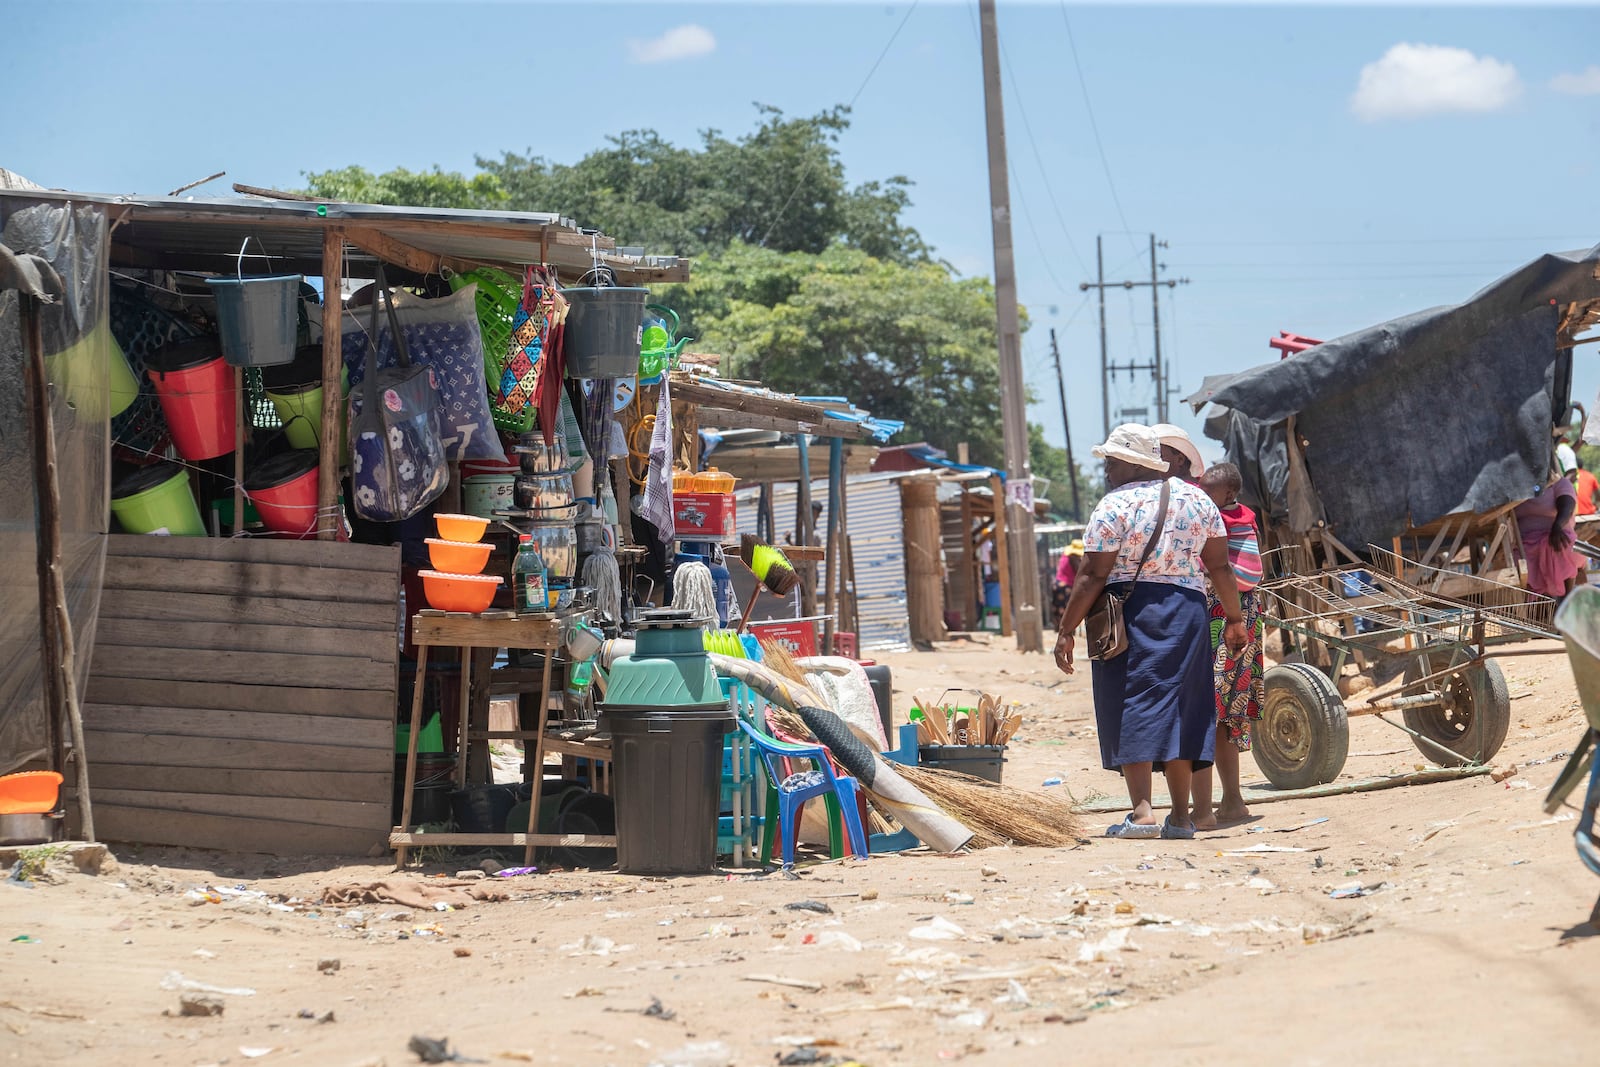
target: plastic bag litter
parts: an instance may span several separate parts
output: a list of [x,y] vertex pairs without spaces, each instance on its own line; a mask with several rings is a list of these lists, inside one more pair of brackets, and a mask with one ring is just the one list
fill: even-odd
[[223,987],[186,978],[179,971],[174,970],[168,972],[160,982],[160,988],[169,991],[206,993],[228,996],[254,996],[256,991],[247,987]]
[[913,927],[907,935],[913,939],[933,941],[944,940],[954,940],[965,936],[964,930],[959,926],[941,916],[935,916],[929,923],[921,926]]
[[1112,929],[1100,941],[1088,942],[1080,946],[1077,962],[1082,963],[1105,962],[1121,951],[1138,951],[1137,946],[1129,941],[1130,927]]

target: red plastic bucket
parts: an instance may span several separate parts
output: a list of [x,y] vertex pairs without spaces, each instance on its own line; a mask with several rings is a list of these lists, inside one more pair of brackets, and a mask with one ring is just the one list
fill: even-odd
[[152,354],[146,361],[147,372],[155,388],[176,449],[182,458],[189,461],[202,461],[231,453],[234,449],[238,402],[233,369],[224,361],[216,337],[204,337],[167,346]]
[[271,458],[255,466],[245,479],[245,491],[258,512],[264,525],[273,531],[302,537],[316,529],[319,457],[317,450],[294,450]]

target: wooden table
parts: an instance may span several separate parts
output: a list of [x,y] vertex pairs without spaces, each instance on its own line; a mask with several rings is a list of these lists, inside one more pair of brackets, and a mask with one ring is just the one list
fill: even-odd
[[[418,739],[422,731],[414,726],[409,733],[401,823],[390,835],[389,844],[397,851],[397,867],[405,867],[409,848],[427,845],[524,846],[524,863],[530,865],[537,845],[616,847],[615,835],[536,834],[545,752],[557,750],[546,743],[553,653],[562,646],[562,620],[554,615],[513,616],[508,613],[492,613],[488,616],[422,611],[413,618],[413,643],[419,648],[411,723],[422,723],[427,665],[431,646],[454,646],[461,650],[460,694],[461,732],[458,745],[456,779],[459,787],[466,783],[470,740],[498,739],[533,740],[529,820],[526,833],[412,833],[411,822]],[[535,730],[481,732],[470,730],[473,663],[500,648],[535,650],[545,653]],[[567,741],[559,743],[559,751],[605,762],[610,760],[610,743]]]

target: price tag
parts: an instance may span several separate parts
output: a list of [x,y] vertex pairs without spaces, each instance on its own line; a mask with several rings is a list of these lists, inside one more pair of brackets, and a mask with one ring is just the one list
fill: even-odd
[[1031,479],[1009,480],[1005,483],[1005,495],[1007,505],[1015,505],[1027,511],[1032,512],[1034,504],[1033,487]]

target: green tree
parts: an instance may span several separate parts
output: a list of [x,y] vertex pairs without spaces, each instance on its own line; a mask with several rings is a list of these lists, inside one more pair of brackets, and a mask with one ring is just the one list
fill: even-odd
[[306,174],[307,192],[323,198],[357,203],[390,204],[422,207],[484,209],[505,208],[509,200],[496,175],[482,173],[468,177],[458,172],[446,172],[436,166],[431,170],[414,172],[400,167],[377,176],[359,165]]
[[838,136],[848,127],[848,109],[839,106],[810,117],[789,118],[776,108],[757,104],[758,124],[754,131],[731,140],[715,129],[704,131],[695,150],[674,146],[649,129],[624,132],[573,165],[553,163],[536,155],[504,152],[499,159],[479,157],[476,164],[506,189],[509,207],[522,210],[557,210],[634,245],[690,256],[713,255],[737,241],[780,251],[820,253],[836,241],[897,262],[928,258],[929,248],[900,218],[909,201],[909,182],[901,176],[848,188],[837,149]]
[[663,300],[687,315],[685,329],[698,339],[695,347],[724,354],[729,376],[757,379],[775,389],[815,395],[843,395],[877,415],[907,422],[901,441],[925,440],[953,452],[957,442],[968,442],[974,462],[999,465],[1002,457],[993,288],[987,279],[956,279],[943,265],[928,261],[898,264],[837,242],[820,254],[782,253],[735,242],[724,254],[697,262],[692,282],[662,293]]

